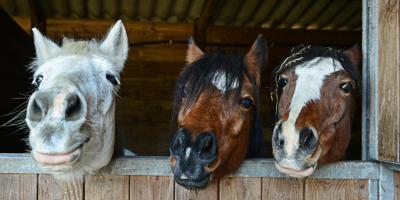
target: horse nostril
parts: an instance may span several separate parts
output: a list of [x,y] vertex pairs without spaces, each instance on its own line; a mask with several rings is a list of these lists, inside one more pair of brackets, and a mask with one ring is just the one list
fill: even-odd
[[82,116],[80,116],[82,108],[82,104],[79,96],[75,94],[73,95],[71,95],[66,99],[67,105],[65,113],[65,118],[70,121],[79,119]]
[[172,153],[170,154],[183,156],[185,154],[185,150],[190,144],[190,137],[185,129],[181,129],[179,130],[178,130],[174,138],[171,143],[170,147],[170,151]]
[[281,123],[274,132],[273,135],[273,140],[272,142],[276,149],[279,150],[283,149],[285,142],[283,138],[279,137],[279,136],[281,132]]
[[43,117],[46,114],[47,110],[46,111],[47,107],[45,104],[46,103],[45,99],[41,98],[38,96],[37,96],[33,99],[31,105],[30,103],[27,109],[27,118],[32,121],[37,121],[35,122],[41,121]]
[[32,112],[35,114],[41,115],[42,111],[41,107],[40,106],[36,100],[33,100],[32,108]]
[[303,128],[300,132],[300,136],[299,143],[301,148],[306,149],[314,149],[317,143],[317,139],[314,134],[312,130],[308,128]]
[[200,135],[199,135],[197,139],[197,143],[198,151],[199,156],[202,161],[208,163],[212,162],[216,157],[217,153],[217,147],[216,140],[214,134],[210,133],[204,133]]
[[279,141],[278,148],[281,149],[283,148],[285,143],[283,139],[280,139]]

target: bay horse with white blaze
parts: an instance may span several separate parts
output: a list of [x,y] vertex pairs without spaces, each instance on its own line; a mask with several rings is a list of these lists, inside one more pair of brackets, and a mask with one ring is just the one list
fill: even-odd
[[122,70],[126,60],[129,46],[126,32],[122,22],[118,21],[110,30],[104,40],[100,42],[94,40],[86,41],[77,41],[65,38],[61,47],[44,36],[36,29],[32,29],[36,51],[36,59],[31,68],[34,72],[33,83],[37,89],[30,97],[25,120],[30,130],[29,141],[33,158],[42,170],[52,174],[58,179],[62,180],[82,177],[85,174],[92,173],[108,164],[113,154],[114,142],[114,125],[115,95],[119,85],[119,75]]
[[220,52],[204,54],[194,42],[190,39],[187,54],[187,65],[180,74],[176,84],[175,99],[173,111],[173,125],[176,133],[170,144],[170,163],[175,180],[179,184],[189,189],[205,188],[213,179],[217,179],[238,169],[245,156],[262,157],[266,151],[258,113],[260,78],[261,69],[266,63],[267,48],[264,39],[258,37],[245,57],[235,54],[227,54]]
[[305,177],[311,175],[318,164],[324,164],[338,161],[344,157],[351,135],[351,127],[355,104],[354,96],[357,91],[359,73],[358,69],[360,64],[361,54],[358,46],[345,51],[340,51],[330,48],[315,46],[300,46],[293,49],[290,56],[286,58],[276,72],[276,82],[281,94],[279,99],[278,112],[279,121],[275,125],[272,138],[273,152],[277,169],[281,172],[293,177]]

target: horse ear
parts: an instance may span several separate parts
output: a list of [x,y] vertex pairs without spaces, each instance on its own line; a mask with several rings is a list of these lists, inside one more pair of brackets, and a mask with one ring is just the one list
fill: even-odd
[[36,28],[32,28],[32,31],[34,39],[34,45],[35,47],[37,64],[40,65],[42,64],[48,59],[60,51],[61,48],[55,43],[41,34],[39,30]]
[[350,48],[342,52],[349,58],[350,61],[357,70],[360,71],[361,58],[362,56],[361,47],[357,44],[355,45],[354,45]]
[[256,40],[253,44],[248,53],[247,53],[245,58],[248,70],[250,74],[250,75],[254,77],[257,85],[258,87],[260,84],[260,80],[261,72],[264,66],[267,62],[268,52],[267,43],[264,38],[260,35],[259,35]]
[[188,47],[186,59],[187,63],[191,64],[192,63],[196,61],[201,58],[204,54],[204,53],[196,44],[193,38],[191,37],[188,42]]
[[129,43],[126,31],[124,26],[121,20],[118,20],[112,27],[108,32],[103,41],[100,45],[101,50],[112,58],[117,71],[119,72],[122,71],[123,67],[128,55]]

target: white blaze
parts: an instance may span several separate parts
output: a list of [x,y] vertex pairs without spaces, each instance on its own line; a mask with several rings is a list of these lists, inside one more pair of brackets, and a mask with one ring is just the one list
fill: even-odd
[[237,88],[239,85],[239,81],[237,80],[234,81],[230,88],[227,88],[226,81],[226,73],[222,72],[218,72],[214,74],[211,81],[214,86],[221,91],[225,93],[228,90]]

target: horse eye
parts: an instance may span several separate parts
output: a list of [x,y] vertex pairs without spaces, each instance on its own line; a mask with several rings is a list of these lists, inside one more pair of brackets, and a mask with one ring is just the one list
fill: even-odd
[[34,85],[37,86],[39,86],[41,83],[43,79],[43,76],[42,75],[38,75],[35,79],[34,81]]
[[285,87],[287,85],[288,81],[287,79],[280,77],[279,78],[278,83],[277,83],[279,88],[281,89]]
[[350,93],[352,91],[353,87],[353,85],[351,83],[347,82],[348,83],[341,84],[340,87],[341,90],[346,93]]
[[115,86],[119,85],[119,81],[118,80],[115,76],[110,74],[106,74],[106,79],[109,81]]
[[248,109],[249,108],[252,106],[253,106],[253,100],[251,98],[245,97],[247,98],[243,98],[240,103],[241,103],[242,106]]

